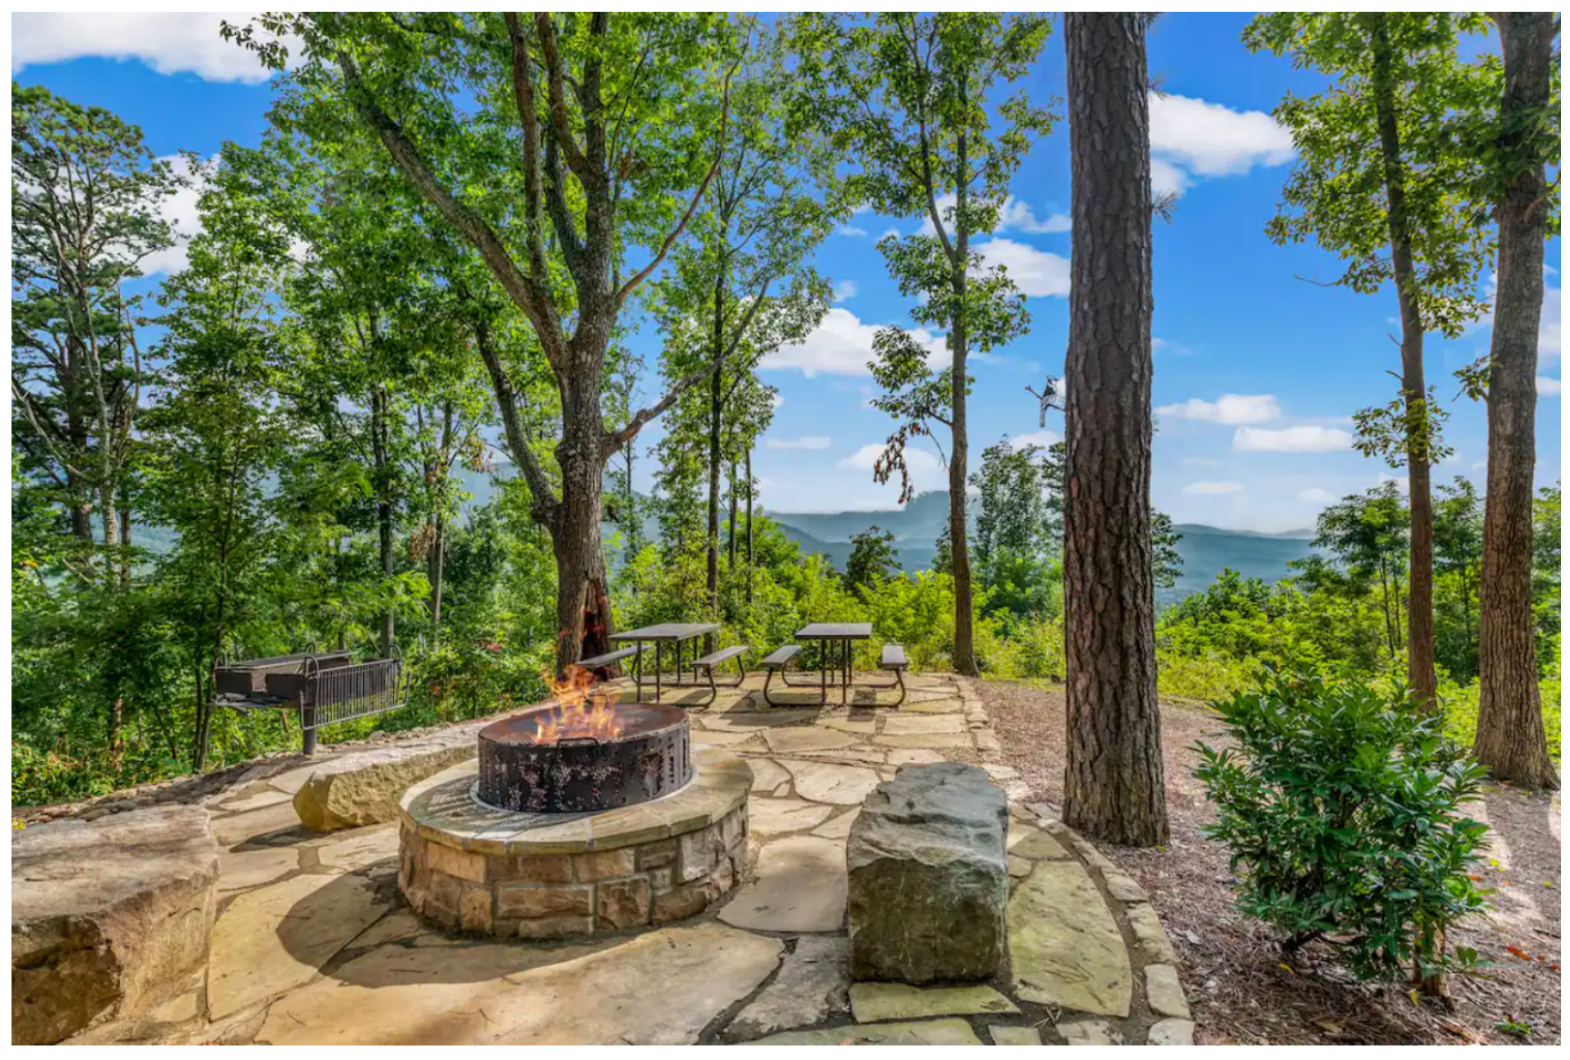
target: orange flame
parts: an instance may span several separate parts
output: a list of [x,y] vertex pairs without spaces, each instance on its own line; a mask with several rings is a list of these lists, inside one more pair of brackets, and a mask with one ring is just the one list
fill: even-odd
[[614,710],[615,695],[611,692],[594,693],[596,679],[590,671],[571,665],[564,681],[556,682],[548,670],[543,675],[551,687],[559,707],[557,712],[538,723],[534,741],[538,744],[556,743],[564,739],[591,737],[604,742],[621,736],[623,720]]

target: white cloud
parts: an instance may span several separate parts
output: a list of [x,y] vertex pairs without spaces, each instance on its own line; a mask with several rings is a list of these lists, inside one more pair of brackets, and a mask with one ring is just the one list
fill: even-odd
[[[869,376],[868,362],[874,359],[873,340],[880,326],[863,323],[854,313],[839,307],[831,307],[818,327],[800,344],[784,347],[765,356],[759,367],[773,370],[798,369],[810,378],[820,373],[840,375]],[[911,336],[929,351],[929,356],[937,356],[944,349],[943,340],[922,329],[910,329]]]
[[878,236],[877,243],[887,238],[892,237],[897,238],[901,236],[900,230],[895,227],[891,227]]
[[1049,429],[1042,429],[1014,437],[1009,440],[1012,446],[1016,450],[1032,445],[1046,449],[1062,440],[1060,435]]
[[833,292],[833,302],[840,302],[855,297],[858,291],[857,282],[848,279],[837,282]]
[[[193,73],[207,81],[265,82],[272,72],[263,67],[255,54],[220,37],[220,23],[225,20],[241,26],[256,16],[250,13],[17,13],[12,16],[12,74],[30,65],[62,62],[84,57],[142,61],[160,74]],[[298,55],[298,44],[291,41],[290,55]]]
[[1183,492],[1188,494],[1203,495],[1219,495],[1240,493],[1244,491],[1244,485],[1234,481],[1197,481],[1184,487]]
[[1344,450],[1351,447],[1352,437],[1348,431],[1312,425],[1304,425],[1277,429],[1240,426],[1234,434],[1232,446],[1234,450],[1256,452],[1324,452]]
[[867,231],[861,228],[847,225],[835,230],[835,235],[850,237],[864,237],[868,234]]
[[1179,343],[1159,337],[1152,337],[1152,348],[1153,354],[1169,353],[1180,356],[1186,356],[1194,352],[1187,347]]
[[987,266],[1004,266],[1009,276],[1022,293],[1029,297],[1068,296],[1070,281],[1070,264],[1068,259],[1055,253],[1040,251],[1028,245],[1004,238],[995,238],[975,248]]
[[[920,488],[936,486],[946,482],[947,472],[940,460],[927,450],[907,446],[903,455],[912,481]],[[878,459],[886,449],[885,443],[870,443],[838,461],[838,467],[861,471],[872,471]]]
[[1537,393],[1541,396],[1559,397],[1561,393],[1561,379],[1539,376],[1535,378]]
[[1279,165],[1291,160],[1296,151],[1289,131],[1268,114],[1261,111],[1239,111],[1200,99],[1151,92],[1149,100],[1153,192],[1160,194],[1182,194],[1196,179],[1242,174],[1259,165]]
[[795,439],[770,438],[766,439],[766,447],[773,450],[826,450],[832,445],[832,438],[827,436],[804,436]]
[[[997,229],[998,233],[1012,230],[1032,234],[1049,234],[1069,232],[1071,228],[1071,219],[1067,214],[1055,213],[1043,220],[1038,219],[1028,204],[1010,195],[1006,199],[1000,211]],[[944,220],[946,229],[950,227],[950,212],[957,203],[957,197],[951,193],[937,197],[936,204],[939,214]],[[933,236],[936,231],[930,216],[926,215],[917,234]]]
[[[174,245],[150,255],[142,261],[141,268],[145,275],[172,274],[183,270],[188,264],[188,244],[201,230],[198,203],[203,190],[203,183],[198,179],[191,179],[190,184],[179,188],[176,193],[163,199],[159,205],[159,212],[163,220],[170,224],[175,234]],[[185,157],[176,155],[163,158],[176,176],[189,179],[193,177],[193,171]]]
[[1196,399],[1157,408],[1156,413],[1177,418],[1231,425],[1267,422],[1281,417],[1281,409],[1274,395],[1247,395],[1223,394],[1214,402]]
[[1407,476],[1391,476],[1380,472],[1375,483],[1376,486],[1381,486],[1386,483],[1394,483],[1398,492],[1403,495],[1407,495],[1409,491],[1409,482]]
[[1314,503],[1330,503],[1335,499],[1333,494],[1324,489],[1315,487],[1303,489],[1298,493],[1298,497],[1303,500]]

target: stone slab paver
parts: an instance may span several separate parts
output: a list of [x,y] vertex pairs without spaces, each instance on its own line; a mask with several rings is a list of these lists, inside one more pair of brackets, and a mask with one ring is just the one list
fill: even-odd
[[801,751],[834,749],[846,747],[857,741],[855,735],[817,727],[770,730],[762,734],[770,751],[776,754],[788,754]]
[[217,1020],[256,1002],[309,982],[328,960],[388,909],[366,880],[353,876],[301,876],[239,895],[219,917],[213,931],[208,988],[210,1017]]
[[826,820],[833,811],[833,807],[811,803],[798,798],[765,798],[755,796],[749,800],[748,808],[749,830],[753,835],[762,837],[809,830]]
[[789,782],[790,774],[788,770],[771,759],[756,757],[747,759],[753,774],[753,781],[751,789],[754,793],[773,791],[783,783]]
[[1015,891],[1008,906],[1009,948],[1016,993],[1024,1000],[1090,1013],[1127,1017],[1132,993],[1132,969],[1117,925],[1084,867],[1075,861],[1041,861]]
[[246,797],[218,803],[213,807],[214,812],[224,814],[251,811],[290,801],[290,795],[278,790],[261,791]]
[[1127,909],[1130,925],[1146,958],[1153,963],[1176,965],[1179,958],[1168,937],[1154,908],[1146,902],[1128,905]]
[[1057,859],[1066,858],[1070,856],[1067,850],[1049,834],[1043,831],[1011,820],[1008,836],[1008,849],[1011,854],[1030,859],[1048,858]]
[[841,814],[811,831],[813,835],[831,839],[844,839],[848,836],[850,829],[860,812],[859,807]]
[[886,735],[930,734],[935,733],[958,733],[966,731],[962,719],[955,715],[939,714],[916,714],[905,716],[891,716],[885,720],[883,730]]
[[217,889],[221,894],[245,890],[277,880],[299,868],[299,851],[292,847],[259,847],[235,851],[224,850],[219,853]]
[[1147,1045],[1176,1046],[1190,1046],[1194,1044],[1193,1038],[1195,1026],[1190,1019],[1164,1019],[1156,1023],[1151,1027],[1147,1041]]
[[1152,1010],[1161,1016],[1172,1017],[1186,1020],[1191,1018],[1191,1013],[1177,974],[1176,968],[1170,965],[1148,965],[1145,970],[1147,1000]]
[[843,937],[804,935],[797,940],[794,952],[784,958],[777,977],[733,1019],[726,1029],[726,1040],[741,1042],[795,1028],[817,1024],[844,1014],[848,1009],[847,941]]
[[720,911],[720,920],[737,927],[774,932],[833,932],[843,928],[847,892],[844,843],[812,836],[790,836],[766,844],[759,855],[757,877],[742,888]]
[[750,1044],[761,1045],[943,1045],[959,1046],[983,1044],[965,1020],[954,1018],[906,1023],[894,1023],[865,1026],[858,1025],[818,1030],[788,1032],[761,1039]]
[[614,942],[553,948],[494,942],[427,950],[389,944],[343,965],[336,973],[275,1003],[256,1040],[277,1044],[521,1044],[526,1045],[691,1044],[715,1016],[751,993],[779,964],[782,942],[712,923],[662,929]]
[[301,824],[291,802],[286,801],[260,809],[240,814],[214,818],[212,822],[212,831],[220,847],[231,847],[243,843],[257,844],[286,831],[296,835],[308,835]]
[[975,745],[969,733],[932,733],[930,734],[901,734],[875,737],[876,742],[889,747],[907,749],[915,748],[934,749],[972,749]]
[[859,805],[880,781],[877,773],[871,769],[828,762],[808,761],[785,761],[793,777],[795,791],[798,796],[814,802],[845,806]]
[[399,855],[398,827],[394,826],[385,826],[358,832],[339,841],[320,847],[318,854],[319,862],[323,867],[340,872],[358,872],[374,864],[385,862],[395,862]]
[[929,764],[944,761],[944,757],[935,750],[924,748],[901,748],[888,751],[887,764],[897,767],[910,764]]
[[1122,1044],[1122,1036],[1111,1030],[1108,1024],[1101,1020],[1081,1020],[1061,1023],[1056,1027],[1068,1045],[1108,1046]]
[[995,1045],[1004,1046],[1038,1046],[1043,1044],[1041,1039],[1040,1032],[1034,1027],[994,1026],[988,1026],[989,1033]]
[[850,987],[850,1002],[853,1015],[858,1023],[871,1023],[895,1020],[911,1020],[954,1015],[1017,1014],[1019,1010],[1008,998],[989,986],[981,985],[934,987],[919,987],[901,983],[877,983],[857,982]]

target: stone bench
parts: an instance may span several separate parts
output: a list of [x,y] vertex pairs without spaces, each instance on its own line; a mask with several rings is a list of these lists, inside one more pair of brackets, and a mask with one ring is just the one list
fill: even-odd
[[847,845],[849,962],[851,979],[914,983],[986,979],[1000,971],[1005,953],[1008,888],[1006,840],[1008,818],[1006,796],[979,767],[961,763],[947,762],[903,767],[894,780],[881,783],[868,795],[850,831]]
[[150,1024],[176,1020],[159,1010],[201,989],[215,917],[219,851],[205,810],[199,807],[169,806],[136,810],[92,822],[65,820],[12,833],[12,1044],[51,1044],[108,1021]]
[[400,799],[412,786],[478,754],[477,732],[482,723],[455,727],[439,739],[398,747],[375,748],[352,753],[319,766],[293,796],[293,805],[301,823],[313,831],[328,832],[398,820]]

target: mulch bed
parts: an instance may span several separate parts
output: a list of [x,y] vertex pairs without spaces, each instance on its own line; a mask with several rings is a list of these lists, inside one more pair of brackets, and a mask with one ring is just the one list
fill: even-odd
[[[1198,704],[1163,703],[1162,726],[1171,841],[1165,848],[1139,849],[1102,845],[1106,854],[1136,876],[1152,900],[1182,958],[1181,977],[1197,1022],[1198,1044],[1514,1044],[1522,1041],[1495,1027],[1506,1018],[1530,1027],[1529,1044],[1557,1044],[1560,1040],[1560,798],[1495,787],[1469,812],[1493,826],[1493,846],[1478,875],[1497,892],[1490,899],[1495,912],[1453,932],[1452,945],[1469,945],[1494,964],[1479,977],[1452,976],[1453,1012],[1430,1000],[1415,1005],[1403,985],[1358,984],[1310,946],[1286,961],[1266,927],[1243,917],[1233,905],[1233,882],[1225,848],[1201,836],[1200,828],[1214,818],[1194,771],[1194,740],[1218,744],[1221,726]],[[1018,770],[1037,798],[1061,806],[1064,761],[1064,698],[1062,692],[1024,682],[980,682],[983,698],[1002,746],[1002,761]]]

